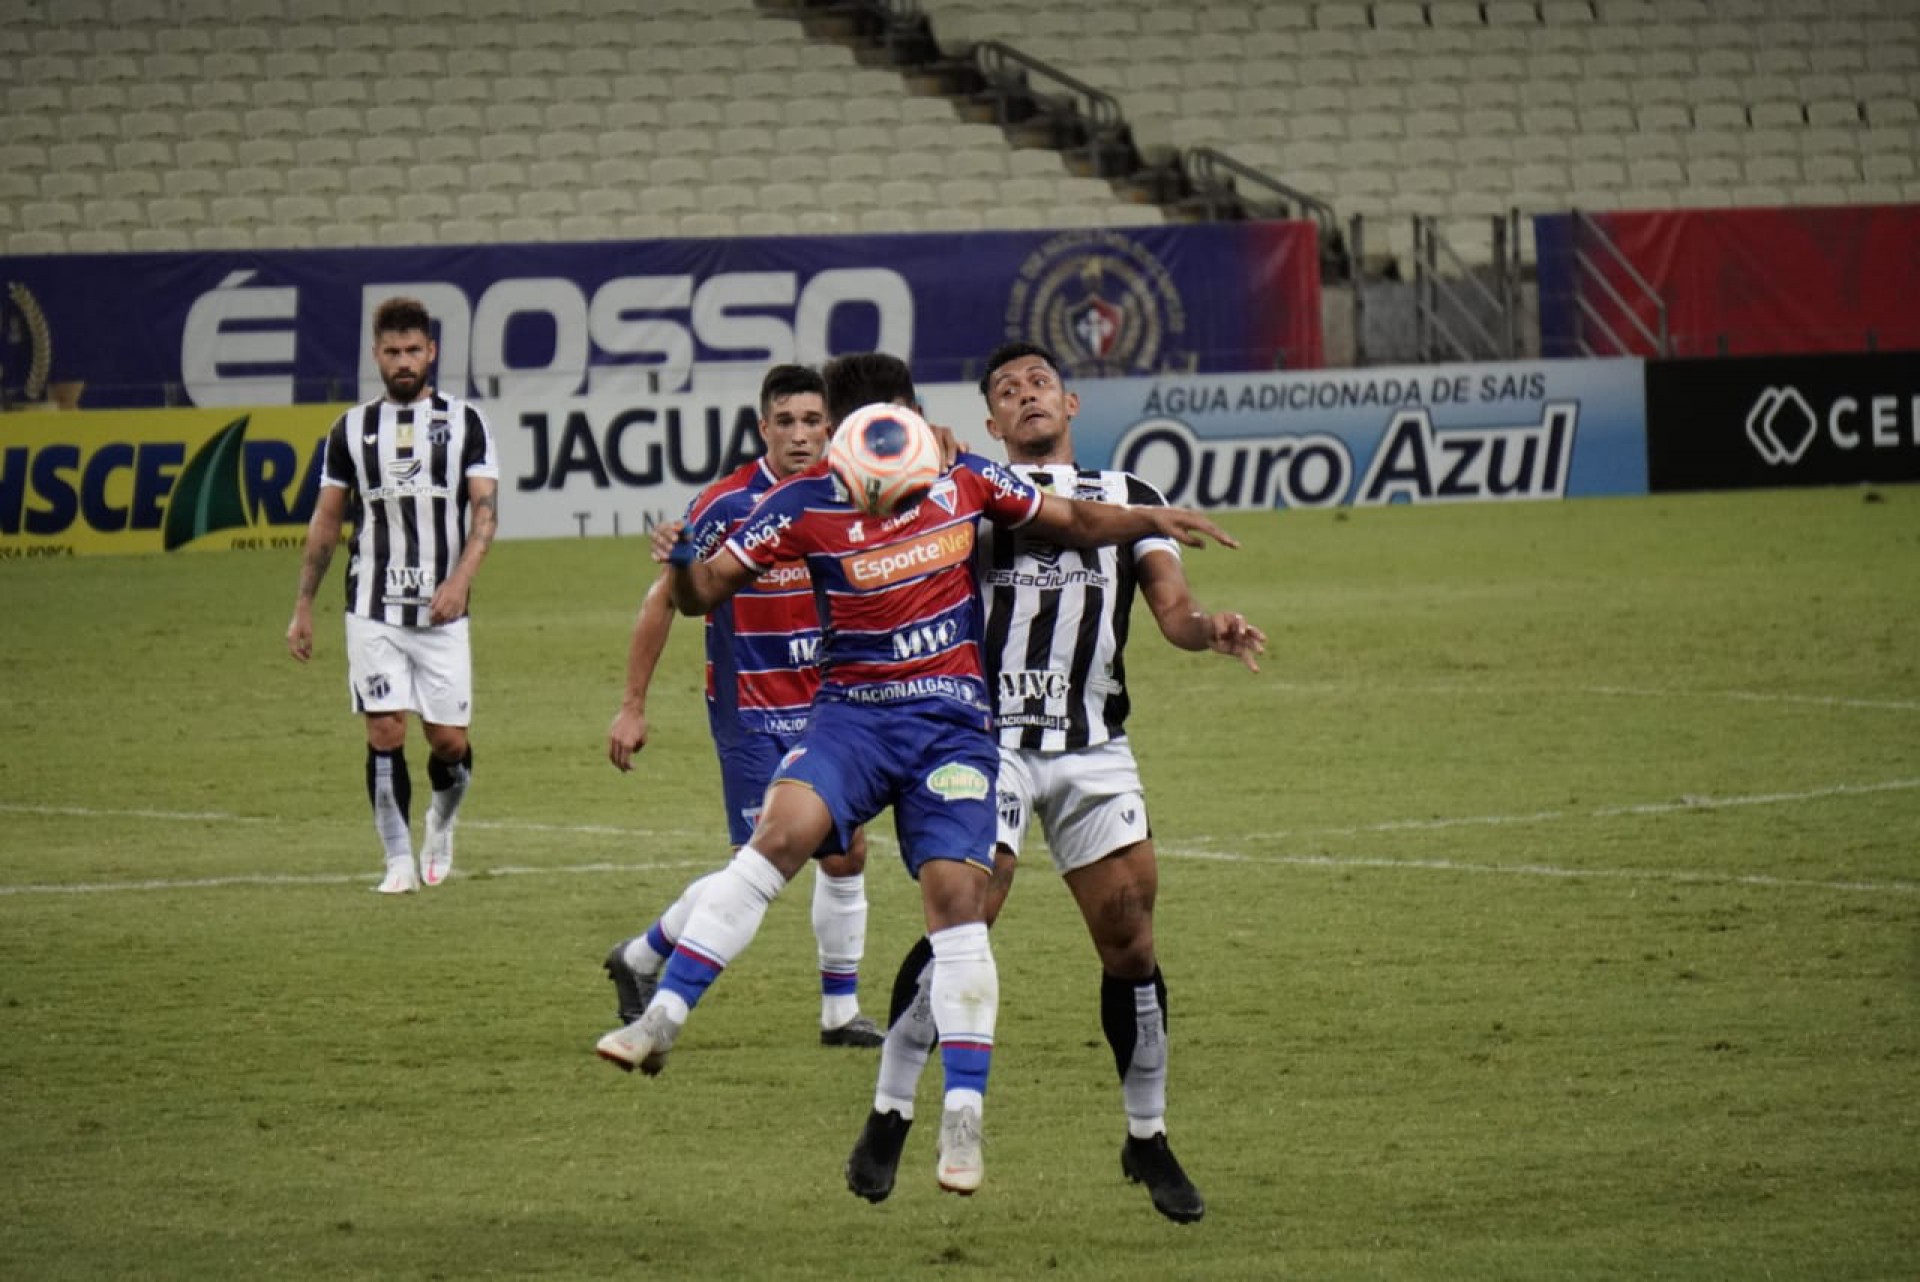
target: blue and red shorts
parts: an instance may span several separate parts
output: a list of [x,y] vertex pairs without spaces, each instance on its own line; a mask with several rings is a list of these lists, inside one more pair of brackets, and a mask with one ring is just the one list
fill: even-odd
[[852,830],[891,806],[903,863],[914,877],[928,860],[957,860],[991,871],[996,830],[995,789],[999,761],[998,746],[983,721],[960,721],[948,700],[932,699],[870,706],[826,699],[815,702],[806,732],[774,773],[774,781],[791,780],[812,788],[826,804],[836,824],[832,840],[843,850]]

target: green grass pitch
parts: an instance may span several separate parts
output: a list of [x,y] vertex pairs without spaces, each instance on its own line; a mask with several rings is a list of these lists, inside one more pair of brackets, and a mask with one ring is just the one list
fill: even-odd
[[[1158,941],[1172,996],[1171,1134],[1210,1206],[1199,1226],[1167,1224],[1118,1172],[1122,1117],[1084,929],[1037,847],[995,939],[1003,992],[982,1194],[940,1196],[931,1175],[937,1073],[929,1073],[896,1195],[876,1208],[846,1193],[840,1171],[873,1089],[870,1054],[819,1048],[807,882],[793,888],[695,1017],[661,1078],[620,1075],[590,1053],[613,1014],[600,956],[724,853],[693,621],[681,621],[653,700],[655,739],[632,777],[604,761],[632,612],[652,572],[641,539],[501,543],[475,591],[476,773],[451,884],[401,901],[379,897],[358,726],[344,688],[336,565],[308,669],[283,650],[298,557],[281,551],[0,565],[0,1278],[1395,1279],[1912,1278],[1920,1250],[1920,491],[1892,488],[1227,516],[1244,549],[1188,555],[1200,599],[1247,613],[1272,639],[1262,675],[1162,645],[1143,609],[1134,620],[1135,734],[1163,859]],[[880,1014],[895,962],[920,929],[913,886],[877,840],[864,1005]],[[425,751],[409,741],[421,824]]]

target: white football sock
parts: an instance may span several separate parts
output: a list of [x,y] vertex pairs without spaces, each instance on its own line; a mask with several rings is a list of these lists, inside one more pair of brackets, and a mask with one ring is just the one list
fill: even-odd
[[888,1029],[882,1048],[874,1102],[875,1111],[895,1111],[908,1120],[914,1116],[914,1102],[919,1082],[937,1039],[931,1001],[933,964],[930,960],[920,972],[913,1001]]
[[1136,1029],[1131,1058],[1122,1077],[1123,1104],[1129,1120],[1129,1133],[1137,1138],[1148,1138],[1165,1131],[1167,1067],[1166,1019],[1153,981],[1138,983],[1133,989]]
[[[689,884],[675,901],[661,914],[654,924],[658,926],[669,948],[679,940],[699,898],[710,881],[720,874],[716,872],[705,875]],[[630,969],[643,976],[657,976],[666,959],[666,955],[656,951],[649,941],[648,932],[643,932],[626,942],[622,958]]]
[[[812,921],[818,949],[819,967],[825,984],[827,976],[856,976],[863,956],[868,910],[863,874],[835,878],[816,870],[812,909]],[[822,1028],[842,1028],[859,1013],[858,993],[833,994],[822,992]]]
[[[930,1003],[939,1037],[944,1044],[943,1059],[948,1075],[944,1107],[950,1109],[967,1105],[981,1108],[980,1095],[984,1088],[986,1063],[990,1061],[997,1016],[998,991],[997,972],[985,922],[974,922],[929,933],[934,956]],[[968,1072],[975,1080],[956,1083],[953,1079],[960,1048],[975,1048],[969,1052],[978,1062]]]
[[679,941],[690,950],[724,968],[751,943],[770,904],[787,884],[781,871],[749,845],[741,848],[723,870],[709,875]]
[[413,855],[408,820],[401,808],[396,792],[394,756],[377,753],[372,758],[374,781],[372,804],[375,824],[383,845],[386,863],[412,863]]

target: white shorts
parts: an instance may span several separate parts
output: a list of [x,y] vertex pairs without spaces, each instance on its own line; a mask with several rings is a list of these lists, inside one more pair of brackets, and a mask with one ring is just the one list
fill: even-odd
[[1117,850],[1151,836],[1136,761],[1124,736],[1093,747],[1067,752],[1040,752],[1001,747],[997,796],[997,843],[1018,855],[1030,819],[1037,813],[1055,868],[1062,874],[1093,863]]
[[408,628],[349,614],[346,618],[348,678],[356,713],[411,711],[428,723],[464,727],[471,725],[471,662],[467,618],[438,626]]

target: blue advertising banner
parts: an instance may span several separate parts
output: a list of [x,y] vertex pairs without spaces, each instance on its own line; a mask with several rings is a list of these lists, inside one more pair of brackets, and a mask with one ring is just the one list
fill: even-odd
[[[1073,432],[1080,464],[1132,470],[1159,486],[1172,502],[1208,510],[1534,499],[1647,493],[1646,419],[1643,362],[1633,359],[1377,368],[1314,373],[1081,381],[1071,385],[1081,401]],[[949,388],[927,408],[987,454],[995,452],[981,430],[985,410],[977,392],[948,399]]]
[[368,325],[375,306],[394,294],[421,298],[439,322],[439,387],[482,400],[699,394],[709,376],[875,348],[908,358],[921,382],[969,378],[994,345],[1011,337],[1047,344],[1077,376],[1314,367],[1321,362],[1317,239],[1310,222],[1263,222],[1150,228],[246,252],[80,255],[0,259],[0,404],[77,407],[256,406],[365,400],[379,394]]

